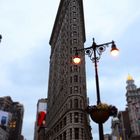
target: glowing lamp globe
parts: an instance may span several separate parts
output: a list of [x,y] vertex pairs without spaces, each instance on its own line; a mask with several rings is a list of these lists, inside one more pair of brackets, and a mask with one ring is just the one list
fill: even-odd
[[111,50],[111,55],[114,56],[118,56],[119,52],[119,50],[113,50],[112,52]]
[[112,56],[117,56],[119,54],[119,50],[116,46],[114,42],[113,42],[112,46],[111,51],[110,51]]
[[81,63],[81,59],[80,56],[74,56],[72,60],[73,62],[73,64],[77,65]]

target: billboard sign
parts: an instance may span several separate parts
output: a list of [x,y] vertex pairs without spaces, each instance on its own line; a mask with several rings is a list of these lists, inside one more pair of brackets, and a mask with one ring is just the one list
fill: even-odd
[[43,111],[44,112],[48,111],[47,110],[47,102],[39,102],[38,111],[39,112]]
[[38,126],[42,126],[45,125],[46,112],[41,111],[41,112],[38,113]]
[[9,112],[4,111],[0,110],[0,125],[4,126],[8,126],[8,123],[11,117],[10,118],[11,114],[10,116]]
[[47,100],[40,100],[38,103],[37,116],[37,124],[38,126],[42,126],[46,125],[46,121],[47,109]]

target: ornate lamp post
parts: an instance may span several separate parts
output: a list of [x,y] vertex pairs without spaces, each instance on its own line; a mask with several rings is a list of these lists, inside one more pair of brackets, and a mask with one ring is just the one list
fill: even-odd
[[90,115],[92,120],[97,123],[98,123],[99,129],[99,136],[100,140],[104,140],[103,127],[103,123],[108,120],[109,116],[113,116],[117,115],[117,108],[114,106],[109,105],[105,104],[102,104],[100,97],[99,79],[98,74],[98,69],[97,62],[98,64],[100,57],[101,59],[101,55],[106,49],[108,47],[111,45],[111,53],[114,57],[115,56],[117,55],[119,51],[116,46],[114,42],[115,41],[109,42],[102,44],[97,45],[93,38],[93,43],[91,47],[89,47],[82,49],[76,49],[75,52],[75,56],[73,58],[73,63],[77,65],[78,64],[81,62],[81,59],[79,55],[78,54],[79,51],[84,51],[86,55],[88,55],[93,63],[94,63],[95,69],[95,77],[96,87],[97,101],[97,105],[89,106],[87,107],[87,111]]

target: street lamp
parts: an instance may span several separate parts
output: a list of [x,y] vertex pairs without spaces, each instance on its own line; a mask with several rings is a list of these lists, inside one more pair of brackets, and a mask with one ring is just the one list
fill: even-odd
[[84,53],[89,56],[91,60],[94,64],[95,68],[95,78],[96,86],[97,102],[97,106],[89,106],[87,107],[87,111],[90,115],[93,121],[97,123],[98,123],[99,129],[99,136],[100,140],[104,140],[103,129],[103,123],[110,117],[108,116],[113,116],[117,115],[117,108],[114,106],[108,106],[107,104],[103,104],[101,103],[100,94],[99,81],[98,72],[98,68],[97,63],[99,62],[99,58],[100,60],[102,54],[110,44],[111,46],[111,54],[114,56],[118,55],[119,50],[117,48],[114,42],[114,41],[101,44],[97,45],[93,38],[93,43],[91,47],[89,47],[82,49],[76,49],[75,52],[75,56],[73,58],[73,63],[77,65],[78,64],[81,62],[81,59],[79,55],[78,56],[78,52],[82,51],[86,52]]

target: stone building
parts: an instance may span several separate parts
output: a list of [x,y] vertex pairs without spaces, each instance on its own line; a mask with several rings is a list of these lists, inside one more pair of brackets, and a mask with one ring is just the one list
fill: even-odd
[[4,129],[0,127],[0,140],[8,140],[8,136],[9,136],[8,132],[4,130]]
[[75,49],[84,49],[85,35],[84,17],[83,10],[83,0],[60,0],[60,3],[55,21],[50,41],[51,48],[50,63],[49,83],[48,88],[48,111],[46,121],[46,140],[91,140],[92,138],[91,132],[91,128],[89,122],[89,118],[85,110],[88,104],[87,99],[86,86],[85,63],[84,53],[80,52],[80,54],[83,59],[80,65],[74,65],[72,62],[72,58],[75,54]]
[[131,133],[131,137],[135,137],[137,136],[138,138],[138,135],[140,140],[140,88],[137,88],[132,77],[129,75],[127,79],[127,83],[126,90],[127,90],[126,95],[127,100],[128,112],[130,121]]
[[13,102],[10,96],[5,96],[7,97],[0,97],[0,108],[1,112],[6,112],[8,113],[8,117],[7,115],[8,120],[7,125],[3,126],[0,127],[7,132],[5,133],[8,133],[8,140],[20,140],[21,138],[22,125],[23,121],[24,108],[23,105],[18,102]]
[[132,77],[133,76],[128,75],[126,83],[127,83],[126,89],[126,93],[127,107],[125,111],[120,111],[118,114],[118,120],[116,121],[112,121],[112,135],[116,136],[117,138],[121,138],[123,140],[140,140],[140,88],[137,88]]

